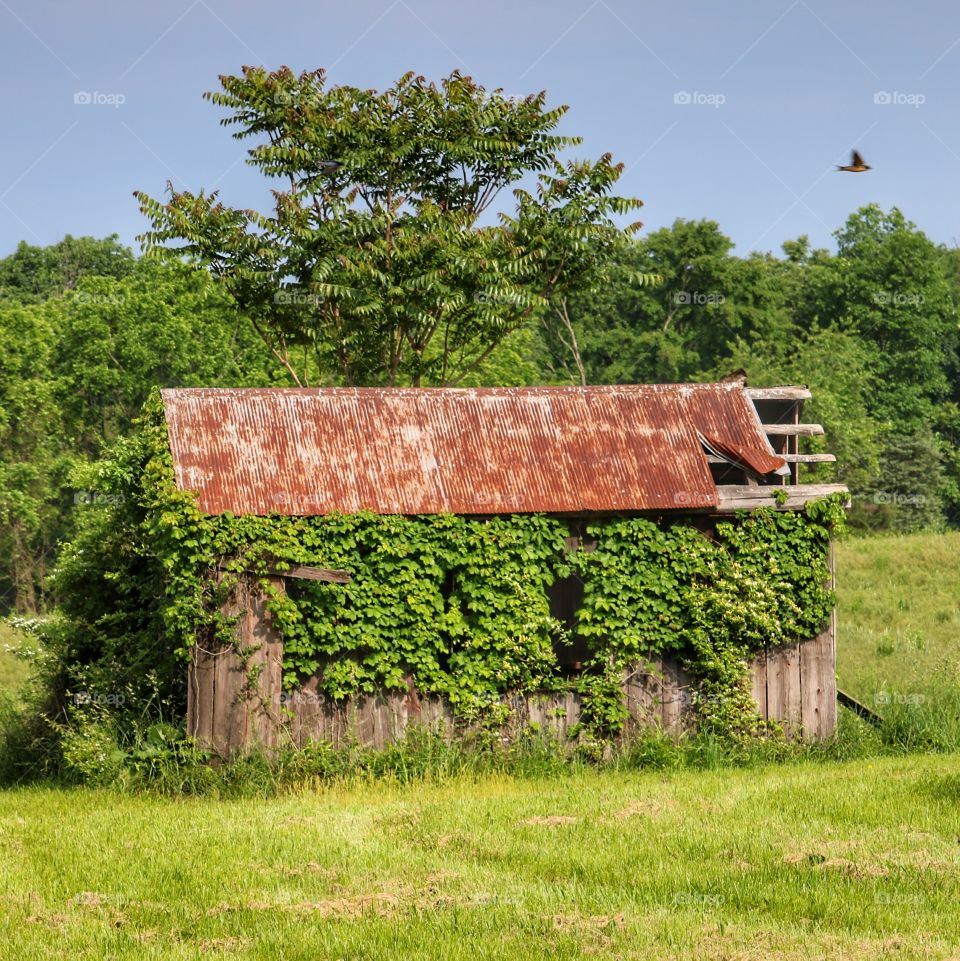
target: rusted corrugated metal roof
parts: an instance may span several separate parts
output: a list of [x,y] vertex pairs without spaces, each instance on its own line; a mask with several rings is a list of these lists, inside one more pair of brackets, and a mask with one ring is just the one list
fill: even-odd
[[162,391],[177,485],[197,492],[201,509],[209,513],[312,515],[363,510],[398,514],[578,513],[715,507],[719,497],[698,435],[710,436],[740,450],[771,453],[750,399],[738,383],[583,387],[452,389],[176,389]]
[[752,447],[744,447],[743,445],[706,435],[705,439],[708,445],[718,453],[738,464],[744,465],[757,474],[763,475],[774,472],[783,467],[787,463],[784,459],[769,451]]

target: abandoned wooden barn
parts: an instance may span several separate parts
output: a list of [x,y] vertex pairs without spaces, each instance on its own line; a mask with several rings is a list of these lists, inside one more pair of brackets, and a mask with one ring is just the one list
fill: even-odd
[[[597,517],[642,515],[664,523],[680,517],[708,534],[717,521],[764,506],[781,511],[801,511],[808,502],[847,490],[843,486],[801,483],[803,466],[833,460],[832,455],[801,453],[800,439],[824,431],[800,420],[809,391],[802,387],[748,388],[736,381],[710,384],[476,389],[175,389],[161,392],[177,488],[195,492],[199,509],[207,514],[312,516],[370,511],[385,515],[552,515],[569,525],[571,545],[590,550],[585,525]],[[254,654],[242,661],[227,650],[209,651],[198,645],[189,668],[188,731],[202,743],[225,756],[256,743],[272,746],[284,737],[299,745],[316,737],[383,745],[412,724],[450,720],[450,708],[438,699],[419,696],[415,687],[342,705],[317,696],[317,678],[306,679],[296,692],[282,690],[283,637],[272,622],[265,599],[251,578],[228,602],[240,640]],[[834,618],[816,636],[762,652],[751,666],[752,691],[761,717],[782,721],[789,732],[813,739],[833,733],[836,717]],[[684,729],[688,679],[674,659],[650,658],[624,678],[624,694],[633,724],[661,724],[668,732]],[[580,708],[575,693],[545,698],[526,697],[513,705],[524,719],[554,724],[563,732],[575,726]],[[575,627],[579,584],[574,580],[553,584],[549,601],[557,618]],[[295,576],[337,578],[336,574],[307,569],[274,576],[276,587]],[[250,697],[249,667],[257,664],[255,697]],[[575,644],[565,666],[574,671],[579,655]]]

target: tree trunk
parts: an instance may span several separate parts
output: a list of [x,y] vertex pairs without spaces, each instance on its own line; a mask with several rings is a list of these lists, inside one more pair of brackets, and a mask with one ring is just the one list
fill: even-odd
[[23,526],[20,521],[15,521],[13,526],[14,534],[13,575],[15,594],[15,610],[21,614],[35,614],[37,610],[34,582],[34,561],[24,534]]

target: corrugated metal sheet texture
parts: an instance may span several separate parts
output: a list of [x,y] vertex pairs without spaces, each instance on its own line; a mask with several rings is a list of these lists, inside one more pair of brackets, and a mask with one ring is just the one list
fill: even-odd
[[781,457],[764,449],[758,449],[754,447],[747,447],[711,436],[705,435],[706,442],[720,454],[741,465],[745,465],[757,474],[763,475],[774,472],[785,465],[786,461]]
[[714,507],[719,500],[698,432],[741,450],[771,453],[751,402],[740,384],[723,384],[590,387],[455,389],[179,389],[162,391],[178,487],[198,492],[200,509],[210,513],[311,515],[367,509],[380,513],[581,513]]

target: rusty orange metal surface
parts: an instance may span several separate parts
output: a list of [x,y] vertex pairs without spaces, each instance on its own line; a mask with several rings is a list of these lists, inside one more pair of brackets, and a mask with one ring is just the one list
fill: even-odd
[[716,507],[719,496],[698,434],[709,436],[740,452],[773,455],[750,400],[739,383],[713,384],[471,389],[357,388],[299,389],[170,389],[162,391],[177,486],[197,492],[200,508],[207,513],[308,515],[365,510],[386,514],[598,513]]
[[765,475],[773,472],[784,466],[786,462],[783,458],[766,450],[753,447],[745,447],[736,443],[705,435],[706,442],[719,453],[736,463],[745,465],[756,474]]

